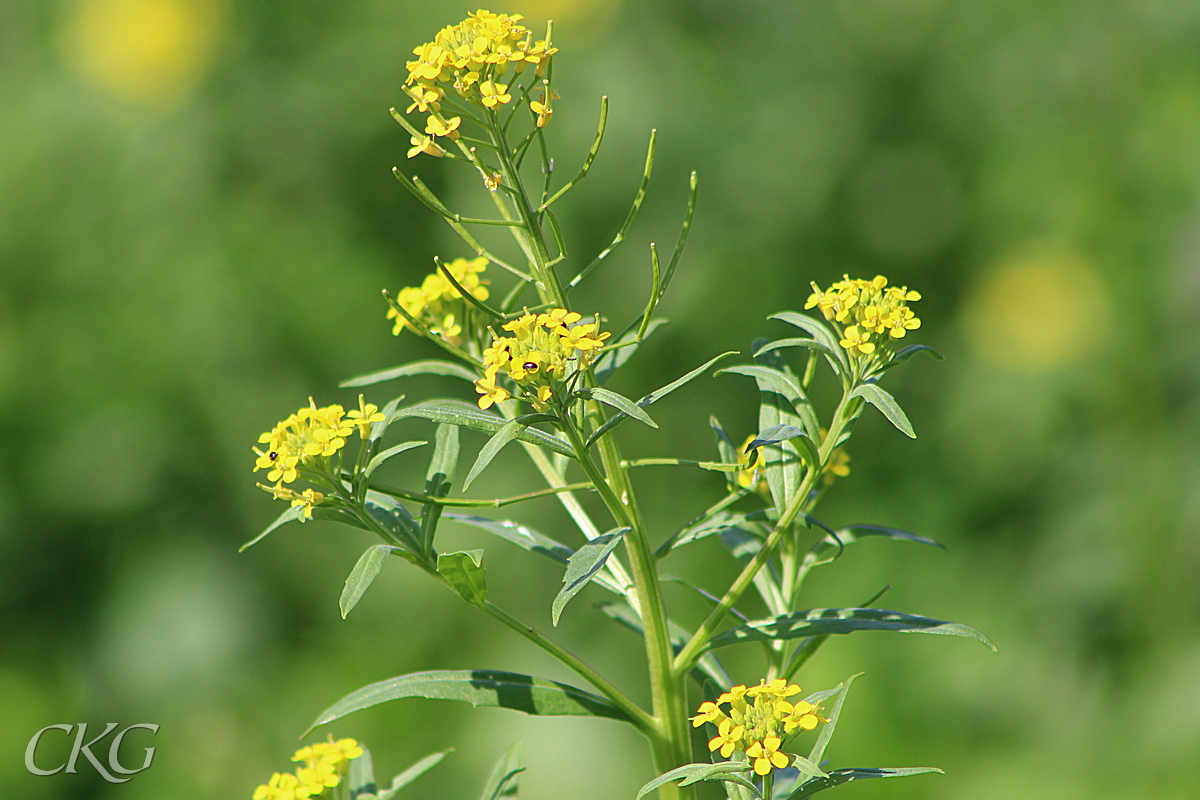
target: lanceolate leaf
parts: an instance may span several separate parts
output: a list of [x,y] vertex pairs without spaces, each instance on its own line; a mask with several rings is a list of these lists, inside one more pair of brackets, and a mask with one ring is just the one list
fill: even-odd
[[419,549],[418,543],[420,534],[420,527],[409,511],[396,499],[373,490],[368,490],[365,499],[365,508],[371,516],[398,539],[411,545],[414,551]]
[[498,761],[494,766],[491,772],[481,795],[481,800],[498,800],[503,797],[515,797],[518,792],[518,774],[524,770],[519,764],[520,742],[512,746]]
[[[509,520],[495,520],[469,514],[447,511],[443,513],[443,519],[448,519],[485,530],[503,538],[525,549],[543,556],[563,565],[567,565],[574,551],[565,545],[525,525]],[[622,589],[604,571],[595,574],[591,580],[617,594],[624,595]]]
[[505,424],[495,432],[480,451],[475,462],[464,480],[463,489],[465,492],[476,478],[505,445],[514,440],[524,426],[520,419],[513,419]]
[[659,558],[680,547],[732,528],[736,528],[745,523],[766,518],[765,510],[758,510],[741,514],[732,514],[728,512],[719,512],[711,517],[689,526],[678,532],[664,542],[654,551],[654,555]]
[[912,533],[883,526],[867,525],[851,525],[837,530],[834,535],[828,535],[813,545],[809,552],[809,557],[818,558],[831,549],[838,549],[864,538],[873,537],[882,537],[897,540],[913,542],[945,550],[945,546],[935,540]]
[[887,392],[873,383],[867,383],[859,386],[851,392],[851,397],[859,396],[879,409],[890,422],[900,431],[911,438],[917,437],[909,420],[893,397]]
[[484,605],[487,590],[485,573],[482,563],[483,550],[469,551],[441,554],[437,558],[437,570],[457,593],[470,603],[480,607]]
[[657,423],[638,405],[631,400],[615,392],[601,388],[583,389],[576,394],[595,399],[617,409],[626,415],[634,418],[652,428],[658,428]]
[[828,716],[826,724],[822,726],[817,738],[808,756],[810,763],[819,764],[825,757],[825,753],[835,731],[845,699],[852,684],[861,673],[850,677],[837,686],[830,695],[833,699],[833,705],[827,710]]
[[362,754],[350,762],[347,778],[347,784],[351,800],[357,800],[362,797],[376,798],[377,787],[373,769],[371,753],[366,747],[362,747]]
[[564,585],[553,602],[552,607],[552,623],[557,626],[559,618],[565,606],[603,567],[608,558],[629,528],[620,528],[609,532],[589,541],[570,557],[564,579]]
[[[450,400],[435,400],[421,403],[398,411],[397,417],[417,417],[467,428],[492,435],[508,422],[504,417],[481,410],[475,406],[460,401]],[[524,428],[515,438],[533,444],[555,453],[570,457],[574,457],[574,452],[567,442],[555,436],[535,428]]]
[[771,351],[793,347],[802,347],[819,352],[835,360],[838,359],[838,353],[830,348],[827,343],[811,338],[787,338],[769,342],[754,352],[754,356]]
[[849,363],[845,350],[840,346],[838,338],[828,326],[812,317],[798,312],[787,311],[772,315],[770,319],[779,319],[808,332],[818,341],[825,345],[826,349],[834,354],[833,357],[826,355],[835,371],[840,377],[849,373]]
[[795,791],[786,800],[799,800],[810,797],[819,792],[851,781],[874,778],[897,777],[908,776],[927,773],[934,773],[943,774],[941,769],[929,767],[918,767],[914,768],[852,768],[835,770],[829,773],[827,777],[810,779]]
[[977,640],[994,651],[995,647],[986,636],[975,629],[965,625],[882,609],[866,608],[829,608],[802,611],[740,625],[714,637],[709,644],[711,649],[749,641],[789,639],[828,634],[845,634],[863,630],[887,630],[905,633],[921,633],[960,636]]
[[790,424],[780,424],[763,431],[745,447],[745,451],[751,451],[757,447],[773,445],[786,441],[796,449],[798,454],[811,469],[820,469],[820,459],[817,446],[814,442],[804,431]]
[[[448,495],[454,479],[459,451],[459,428],[451,424],[441,423],[436,430],[434,451],[426,475],[425,495],[432,497],[444,497]],[[437,525],[444,507],[438,504],[429,503],[423,506],[421,516],[421,553],[431,553]]]
[[[646,395],[637,401],[636,405],[641,408],[646,408],[697,377],[703,373],[718,361],[731,355],[736,355],[738,351],[730,351],[714,357],[704,364],[676,380]],[[585,446],[589,447],[605,433],[613,428],[628,416],[623,413],[618,413],[606,422],[589,437]]]
[[302,506],[290,507],[278,516],[271,524],[255,537],[241,546],[239,552],[244,551],[255,544],[260,541],[279,527],[288,522],[299,519],[303,515],[304,509]]
[[387,449],[379,453],[370,460],[364,470],[365,477],[369,478],[378,467],[391,458],[402,453],[414,448],[426,445],[429,442],[423,441],[409,441]]
[[643,786],[634,800],[638,800],[667,783],[678,781],[683,786],[702,781],[720,781],[736,783],[754,790],[756,797],[761,797],[753,783],[745,776],[749,775],[750,767],[748,762],[727,761],[714,763],[693,763],[668,771]]
[[340,387],[356,387],[374,384],[398,378],[419,375],[435,375],[457,377],[472,383],[480,377],[477,373],[458,363],[441,360],[425,360],[402,365],[388,369],[354,377],[342,382]]
[[343,620],[358,602],[379,573],[384,559],[388,555],[394,553],[401,554],[411,561],[413,557],[396,546],[377,544],[366,549],[345,581],[345,587],[338,602]]
[[390,784],[389,788],[380,792],[378,796],[379,800],[391,800],[398,790],[409,784],[441,761],[452,750],[446,750],[433,753],[417,762],[395,777]]
[[561,715],[594,716],[629,721],[628,717],[605,699],[569,685],[521,674],[487,670],[436,670],[405,675],[369,685],[349,694],[321,713],[309,730],[331,722],[353,712],[393,700],[412,697],[463,701],[478,707],[500,707],[535,715]]

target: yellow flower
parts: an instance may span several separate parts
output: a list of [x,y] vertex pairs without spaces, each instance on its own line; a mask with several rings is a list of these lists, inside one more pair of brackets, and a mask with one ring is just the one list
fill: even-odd
[[875,344],[869,341],[870,333],[865,330],[861,330],[855,325],[850,325],[843,332],[843,339],[838,343],[843,347],[851,351],[866,355],[873,353],[875,349]]
[[449,119],[443,119],[436,115],[429,115],[425,129],[425,132],[433,136],[438,136],[447,137],[453,139],[458,139],[460,135],[458,131],[462,121],[461,117],[456,116]]
[[711,739],[708,746],[710,751],[715,751],[719,749],[723,758],[729,758],[734,751],[744,735],[745,729],[743,725],[734,725],[730,719],[726,719],[720,722],[718,729],[718,736]]
[[690,718],[694,727],[699,727],[708,722],[716,723],[725,718],[725,714],[722,712],[717,704],[712,702],[703,702],[698,710],[698,714],[694,717]]
[[299,466],[332,456],[345,444],[345,438],[352,433],[353,427],[341,418],[346,414],[340,404],[318,409],[310,397],[310,406],[301,409],[276,425],[274,429],[260,435],[258,442],[265,445],[267,449],[252,448],[257,455],[254,471],[268,469],[268,480],[289,483],[297,479]]
[[487,108],[494,108],[498,105],[506,104],[511,101],[512,97],[507,91],[509,85],[495,83],[494,81],[488,80],[480,84],[480,91],[481,101]]
[[782,742],[778,736],[766,736],[761,742],[756,741],[746,748],[746,755],[753,760],[753,768],[756,774],[764,776],[771,772],[772,767],[781,768],[787,767],[790,761],[786,755],[778,750]]
[[412,158],[421,153],[425,153],[437,157],[441,157],[445,155],[445,151],[433,141],[432,136],[417,137],[413,136],[410,140],[413,146],[408,150],[407,157]]
[[610,334],[597,332],[597,322],[579,324],[582,315],[562,308],[555,308],[538,315],[527,313],[504,324],[502,328],[513,336],[493,338],[492,345],[483,352],[485,377],[476,382],[477,391],[483,396],[479,399],[480,408],[485,408],[512,395],[495,383],[502,370],[504,376],[515,383],[537,408],[544,411],[555,390],[568,373],[587,368]]
[[382,422],[386,419],[375,404],[365,402],[364,395],[359,394],[359,408],[350,410],[347,414],[347,423],[356,426],[362,439],[368,438],[373,423]]

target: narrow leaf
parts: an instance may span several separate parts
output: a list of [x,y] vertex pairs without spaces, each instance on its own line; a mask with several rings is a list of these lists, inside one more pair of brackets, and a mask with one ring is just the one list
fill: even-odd
[[384,417],[383,421],[372,423],[368,438],[368,443],[373,446],[383,437],[391,423],[396,417],[396,410],[401,402],[405,399],[405,395],[401,395],[388,402],[381,411]]
[[778,319],[808,332],[818,341],[825,345],[833,355],[826,355],[838,376],[848,375],[850,371],[848,357],[844,349],[839,344],[840,340],[826,324],[800,312],[786,311],[772,315],[769,319]]
[[423,758],[393,778],[389,788],[379,793],[379,800],[390,800],[398,790],[411,783],[417,778],[442,761],[448,753],[452,752],[453,748],[433,753]]
[[776,444],[785,441],[789,443],[796,449],[799,456],[806,462],[810,469],[820,469],[820,458],[816,444],[803,430],[787,424],[780,424],[760,432],[756,438],[746,446],[745,450],[749,452],[758,447]]
[[485,572],[481,563],[484,550],[469,551],[439,554],[437,560],[437,571],[457,593],[470,603],[479,607],[484,607],[487,589]]
[[463,490],[466,491],[475,479],[503,448],[507,444],[515,439],[524,426],[520,419],[514,419],[506,423],[491,436],[479,453],[476,460],[464,481]]
[[491,532],[525,549],[547,557],[565,566],[574,552],[568,547],[535,530],[524,525],[510,520],[496,520],[469,514],[447,511],[442,515],[447,519]]
[[370,460],[364,470],[365,477],[369,478],[377,468],[391,458],[402,453],[414,448],[426,445],[428,441],[409,441],[387,449],[379,453]]
[[346,618],[348,614],[355,606],[381,570],[383,561],[386,556],[397,551],[403,552],[401,548],[382,544],[375,544],[365,550],[347,578],[339,602],[342,619]]
[[644,785],[634,800],[639,800],[661,786],[674,781],[681,781],[680,785],[684,786],[703,781],[721,781],[735,783],[753,789],[756,797],[761,797],[753,783],[746,777],[751,769],[748,762],[726,761],[714,763],[692,763],[670,770]]
[[347,779],[350,800],[376,800],[377,787],[373,769],[372,757],[368,748],[360,746],[363,752],[350,762]]
[[331,722],[353,712],[393,700],[412,697],[463,701],[478,707],[500,707],[535,715],[560,715],[593,716],[629,721],[628,717],[605,699],[569,685],[515,673],[486,670],[436,670],[405,675],[369,685],[349,694],[321,713],[309,730]]
[[854,768],[834,770],[824,778],[815,778],[805,783],[789,796],[786,800],[802,800],[824,790],[852,781],[874,778],[899,777],[928,773],[944,774],[941,769],[929,767],[918,767],[916,768]]
[[796,612],[740,625],[714,637],[709,644],[712,649],[747,641],[784,640],[826,634],[846,634],[862,630],[886,630],[904,633],[921,633],[960,636],[976,640],[995,651],[995,647],[987,637],[975,629],[960,623],[953,623],[884,609],[864,608],[827,608]]
[[520,743],[516,743],[500,758],[494,766],[486,782],[480,800],[498,800],[503,797],[516,797],[518,790],[518,774],[525,770],[519,765]]
[[645,411],[631,400],[613,391],[597,387],[597,388],[581,390],[580,394],[586,397],[588,396],[613,407],[627,415],[653,428],[659,427]]
[[[738,351],[730,351],[721,354],[676,380],[646,395],[637,401],[636,405],[641,408],[646,408],[689,382],[703,373],[718,361],[731,355],[736,355]],[[585,447],[589,447],[598,439],[626,418],[626,414],[618,413],[608,420],[589,437]]]
[[[723,666],[712,652],[704,654],[697,662],[696,666],[691,669],[691,676],[703,687],[708,681],[724,688],[734,685],[732,680]],[[597,603],[596,608],[619,624],[644,637],[644,625],[639,615],[626,603],[605,602]],[[677,623],[668,620],[668,631],[673,653],[678,654],[693,635]]]
[[819,764],[824,760],[826,750],[836,728],[840,714],[849,690],[854,680],[863,673],[859,673],[848,678],[836,687],[830,697],[834,698],[832,706],[829,710],[828,720],[822,727],[808,757],[809,761],[815,764]]
[[[493,434],[509,421],[498,415],[480,410],[476,406],[453,400],[436,400],[421,403],[398,411],[397,416],[417,417],[440,423],[445,423],[467,428],[489,434]],[[567,442],[557,437],[535,428],[525,428],[517,435],[517,439],[565,456],[574,457],[574,452]]]
[[851,525],[837,530],[834,535],[827,535],[811,547],[808,554],[817,559],[830,549],[840,549],[845,546],[865,538],[874,537],[880,537],[903,541],[908,541],[945,550],[945,546],[935,540],[905,531],[883,526],[869,525]]
[[414,551],[419,550],[420,527],[409,511],[395,498],[370,489],[366,494],[364,506],[368,513],[397,539],[411,545]]
[[433,375],[455,377],[473,383],[479,378],[478,373],[458,363],[442,360],[424,360],[401,365],[387,369],[358,376],[348,379],[338,385],[342,387],[356,387],[370,385],[399,378],[420,375]]
[[[444,423],[437,425],[434,450],[426,475],[425,495],[440,498],[448,495],[454,479],[459,451],[459,428],[451,424]],[[420,525],[421,529],[421,553],[426,554],[431,553],[438,523],[444,506],[427,502],[422,508]]]
[[585,544],[571,556],[563,579],[564,585],[552,603],[552,619],[555,627],[566,604],[600,571],[628,528],[620,528],[594,538]]
[[911,438],[917,438],[910,422],[894,398],[887,392],[873,383],[867,383],[859,386],[850,393],[851,398],[857,396],[862,398],[879,409],[890,422],[900,431]]
[[290,507],[278,516],[271,524],[255,537],[241,546],[238,552],[242,552],[260,541],[279,527],[288,522],[299,519],[303,515],[304,509],[302,506]]
[[802,347],[822,353],[828,358],[836,360],[839,354],[830,348],[828,344],[816,339],[799,337],[801,338],[786,338],[769,342],[754,352],[755,356],[776,350],[794,347]]

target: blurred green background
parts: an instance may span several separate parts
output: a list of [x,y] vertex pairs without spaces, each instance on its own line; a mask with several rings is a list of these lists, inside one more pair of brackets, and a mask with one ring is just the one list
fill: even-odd
[[[496,10],[556,21],[558,105],[548,133],[563,172],[573,172],[593,134],[599,95],[611,96],[608,139],[589,180],[559,205],[576,268],[616,230],[635,189],[649,127],[660,130],[656,183],[631,239],[580,292],[580,309],[601,308],[618,330],[639,311],[649,280],[647,242],[673,242],[691,168],[700,171],[701,196],[690,246],[661,312],[670,317],[614,386],[635,396],[723,351],[787,331],[767,314],[804,304],[809,282],[880,273],[922,291],[920,337],[948,360],[917,360],[887,377],[921,436],[913,443],[868,412],[851,446],[853,472],[820,508],[826,523],[872,522],[918,531],[947,543],[948,554],[874,540],[812,579],[811,605],[853,605],[890,582],[885,606],[976,625],[999,644],[999,656],[964,641],[868,634],[832,640],[800,677],[805,689],[822,689],[862,670],[830,753],[835,766],[941,765],[949,774],[845,786],[842,798],[1200,798],[1200,461],[1196,454],[1200,368],[1200,5],[1176,0],[982,0],[808,0],[793,2],[537,0]],[[391,121],[411,49],[473,8],[398,0],[5,0],[0,18],[0,783],[16,798],[244,798],[287,762],[304,727],[330,702],[363,684],[418,669],[486,667],[568,678],[556,665],[396,559],[345,622],[336,600],[368,534],[321,523],[285,528],[242,556],[235,551],[280,511],[251,474],[255,437],[306,401],[354,403],[338,380],[433,353],[412,337],[392,338],[378,290],[418,283],[433,258],[471,255],[388,175],[400,163],[455,202],[477,203],[478,181],[426,156],[405,163],[408,137]],[[370,745],[388,777],[432,749],[459,748],[409,796],[473,797],[494,759],[515,740],[524,742],[525,798],[629,798],[652,773],[640,739],[615,722],[547,719],[412,699],[358,714],[333,727]],[[154,767],[115,787],[82,766],[79,776],[31,777],[22,766],[25,742],[45,724],[159,722]],[[661,431],[624,430],[627,454],[714,457],[706,416],[715,411],[736,439],[753,431],[756,398],[749,380],[708,377],[656,407]],[[493,597],[545,630],[561,574],[527,553],[447,524],[448,543],[485,547]],[[641,685],[639,642],[589,607],[602,592],[588,588],[554,634],[629,688]],[[660,540],[718,495],[720,479],[706,472],[641,471],[644,506]],[[667,566],[717,590],[734,572],[711,540]],[[532,479],[514,448],[472,494],[519,492]],[[422,379],[370,388],[380,406],[397,393],[473,395],[464,386]],[[512,508],[520,518],[575,543],[554,500]],[[704,611],[688,594],[670,594],[685,622]],[[736,681],[757,681],[757,662],[732,658]],[[411,486],[425,455],[389,476]]]

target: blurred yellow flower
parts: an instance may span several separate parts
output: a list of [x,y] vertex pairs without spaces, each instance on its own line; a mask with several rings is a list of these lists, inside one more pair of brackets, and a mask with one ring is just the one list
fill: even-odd
[[200,80],[212,62],[223,21],[224,9],[218,0],[80,0],[70,20],[64,43],[67,57],[88,80],[123,100],[146,105],[168,105],[180,98]]
[[977,352],[987,361],[1019,371],[1038,372],[1060,367],[1093,348],[1104,331],[1109,305],[1101,280],[1094,267],[1075,251],[1035,241],[1000,263],[975,291],[967,306],[963,321],[965,332]]

